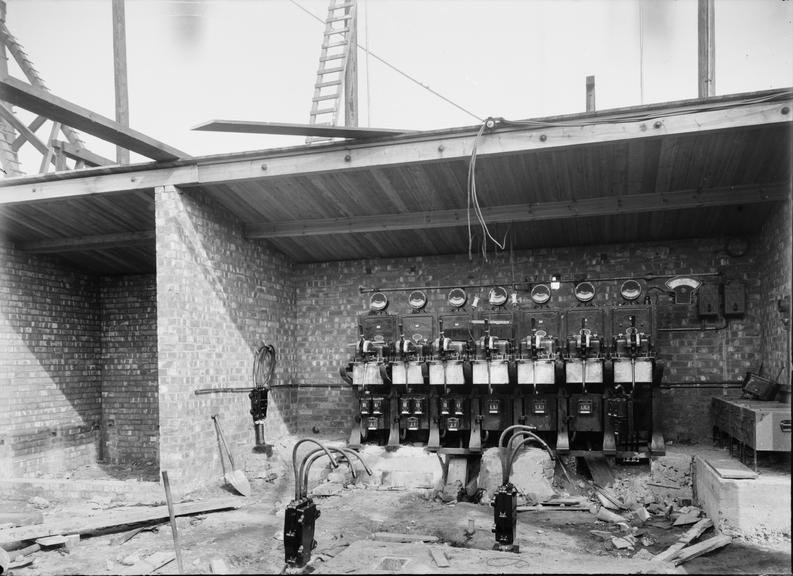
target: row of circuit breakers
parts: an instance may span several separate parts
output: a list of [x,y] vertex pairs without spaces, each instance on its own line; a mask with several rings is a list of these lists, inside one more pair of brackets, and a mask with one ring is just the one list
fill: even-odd
[[585,299],[571,309],[531,308],[507,307],[507,293],[502,287],[491,290],[488,310],[465,311],[466,295],[461,288],[449,292],[449,311],[435,315],[424,312],[426,297],[421,290],[409,294],[410,312],[400,315],[385,312],[389,301],[381,291],[370,298],[370,312],[358,316],[359,339],[353,361],[341,370],[341,375],[357,392],[358,408],[349,443],[353,448],[366,441],[392,447],[402,444],[425,444],[428,450],[449,449],[476,452],[497,442],[500,432],[516,423],[530,427],[561,454],[597,451],[624,458],[648,457],[665,453],[658,413],[661,370],[656,364],[654,348],[655,310],[651,304],[635,304],[636,299],[629,295],[623,305],[603,307],[589,305]]

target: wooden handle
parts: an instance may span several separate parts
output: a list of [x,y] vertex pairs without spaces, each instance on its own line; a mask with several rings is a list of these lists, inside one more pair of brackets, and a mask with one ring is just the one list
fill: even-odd
[[167,471],[163,470],[162,473],[163,482],[166,494],[166,500],[169,513],[170,525],[171,525],[175,552],[179,574],[184,574],[181,552],[178,539],[178,532],[174,512],[169,481]]

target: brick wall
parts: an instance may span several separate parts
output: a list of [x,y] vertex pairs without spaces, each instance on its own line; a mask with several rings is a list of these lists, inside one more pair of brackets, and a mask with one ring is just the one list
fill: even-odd
[[0,477],[19,476],[36,472],[57,473],[96,460],[101,410],[100,404],[101,368],[97,361],[100,345],[99,288],[95,279],[62,266],[48,258],[23,254],[8,244],[0,244],[0,410]]
[[102,460],[116,464],[156,463],[158,459],[159,437],[158,433],[159,417],[158,409],[156,279],[154,275],[103,277],[100,282],[101,319],[102,415]]
[[793,226],[791,220],[790,203],[781,205],[764,224],[761,234],[755,239],[761,254],[758,264],[758,281],[763,283],[764,287],[763,295],[757,303],[762,345],[765,352],[763,375],[774,379],[779,374],[780,381],[790,384],[790,375],[786,376],[785,369],[790,370],[789,356],[790,352],[789,336],[790,325],[782,322],[782,315],[778,312],[777,301],[785,296],[791,297],[791,276],[793,276],[793,255],[791,237]]
[[[338,369],[352,358],[352,346],[357,338],[356,315],[368,310],[368,294],[359,294],[359,287],[399,287],[472,284],[493,282],[508,285],[528,279],[549,279],[552,273],[560,273],[565,280],[588,274],[589,278],[629,276],[708,273],[722,271],[725,277],[746,282],[748,310],[744,317],[730,320],[724,328],[723,321],[703,323],[698,317],[696,305],[676,305],[665,292],[651,292],[658,309],[659,328],[685,328],[689,331],[660,331],[656,343],[659,360],[665,365],[665,383],[682,383],[688,388],[664,392],[664,405],[669,414],[687,414],[689,418],[708,420],[711,396],[733,393],[712,384],[737,383],[748,369],[757,369],[762,357],[762,342],[758,316],[765,289],[756,272],[763,248],[754,241],[743,257],[728,256],[723,238],[653,244],[610,245],[532,250],[502,254],[485,263],[477,256],[470,262],[467,255],[350,261],[300,265],[295,266],[296,305],[297,309],[295,344],[299,351],[294,380],[299,385],[340,385]],[[341,388],[330,395],[325,388],[301,389],[301,411],[313,414],[313,422],[328,434],[346,435],[354,412],[351,393]],[[619,281],[597,283],[596,305],[620,304]],[[692,438],[690,420],[671,417],[668,433],[669,438]],[[553,306],[564,309],[576,305],[570,283],[554,294]],[[447,311],[445,291],[427,290],[429,312]],[[390,293],[390,313],[407,313],[406,293]],[[519,291],[520,305],[529,306],[529,292]],[[480,289],[478,294],[485,300],[488,289]],[[709,428],[709,424],[696,432],[696,437]],[[655,281],[651,284],[661,286],[664,281]]]
[[[278,355],[274,385],[291,385],[294,371],[294,288],[291,277],[292,265],[284,256],[269,249],[266,244],[244,240],[240,223],[227,211],[199,192],[179,192],[167,188],[158,190],[155,197],[157,236],[157,292],[160,447],[160,464],[181,488],[222,476],[211,414],[219,414],[227,440],[241,466],[255,441],[247,394],[215,394],[195,396],[194,391],[201,387],[250,387],[253,353],[260,342],[274,344]],[[285,435],[290,421],[291,405],[282,405],[293,396],[280,390],[275,392],[269,410],[265,433],[269,443]]]

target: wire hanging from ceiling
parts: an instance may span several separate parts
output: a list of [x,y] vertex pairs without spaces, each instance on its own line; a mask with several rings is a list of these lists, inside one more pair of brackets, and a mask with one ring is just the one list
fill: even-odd
[[[427,85],[416,79],[379,56],[357,42],[354,44],[368,55],[374,58],[409,80],[423,88],[431,93],[477,120],[482,123],[482,118],[458,104],[434,90]],[[317,21],[323,24],[326,23],[321,18],[301,5],[295,0],[288,0],[294,5]]]
[[483,261],[487,262],[487,240],[490,239],[496,246],[503,251],[505,247],[507,234],[505,233],[504,239],[500,242],[492,236],[481,209],[477,195],[475,171],[477,157],[478,143],[486,128],[495,126],[495,122],[493,118],[489,118],[484,120],[473,141],[471,156],[469,163],[467,186],[467,219],[469,246],[469,261],[473,258],[472,252],[473,242],[473,237],[471,225],[471,208],[473,205],[474,213],[479,223],[483,233],[482,248]]

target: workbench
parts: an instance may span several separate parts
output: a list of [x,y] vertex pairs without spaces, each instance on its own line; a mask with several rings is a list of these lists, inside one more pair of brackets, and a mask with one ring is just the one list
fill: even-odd
[[715,443],[721,444],[725,439],[729,439],[730,454],[733,454],[734,445],[738,443],[739,457],[743,463],[745,447],[753,451],[754,470],[757,471],[757,452],[791,452],[791,405],[782,402],[741,399],[733,399],[713,398],[712,404],[714,417],[713,426],[713,438]]

